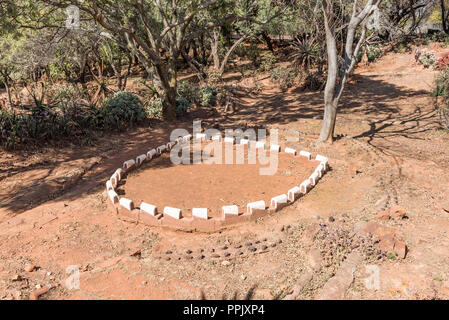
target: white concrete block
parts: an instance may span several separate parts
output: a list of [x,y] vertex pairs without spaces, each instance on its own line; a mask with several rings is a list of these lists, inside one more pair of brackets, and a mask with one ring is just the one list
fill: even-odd
[[119,179],[118,180],[118,176],[114,173],[114,175],[112,175],[109,181],[110,181],[113,187],[113,188],[117,188]]
[[263,141],[257,141],[255,145],[255,148],[258,149],[265,149],[266,145],[267,144]]
[[314,186],[316,185],[319,179],[319,174],[316,170],[309,178],[311,185]]
[[328,158],[324,156],[320,155],[317,155],[315,159],[315,160],[319,161],[324,164],[325,169],[327,169],[328,165]]
[[309,160],[311,160],[311,153],[306,151],[302,150],[299,155],[305,157]]
[[157,213],[157,207],[153,205],[143,202],[141,202],[140,206],[140,210],[145,212],[153,216],[155,216]]
[[294,201],[296,198],[301,192],[299,187],[296,186],[288,190],[288,200],[290,201]]
[[114,188],[112,184],[111,180],[108,180],[106,183],[106,189],[107,191],[112,190],[114,190]]
[[318,154],[315,159],[316,160],[322,162],[328,162],[328,158],[324,156]]
[[119,181],[122,179],[123,174],[123,170],[120,168],[116,170],[114,174],[115,175],[117,176]]
[[235,137],[225,137],[224,140],[225,143],[234,143],[235,141]]
[[247,139],[241,139],[239,143],[239,144],[244,145],[248,145],[249,144],[249,140]]
[[190,141],[192,137],[192,136],[193,135],[189,134],[183,137],[184,142],[185,141]]
[[300,184],[300,189],[301,193],[306,194],[310,188],[311,184],[310,185],[310,180],[308,179],[304,181]]
[[135,165],[135,160],[131,159],[132,160],[125,161],[123,164],[123,168],[127,170],[128,170]]
[[150,160],[157,155],[157,153],[156,149],[153,149],[147,152],[147,159]]
[[139,166],[147,159],[147,156],[144,154],[140,155],[136,158],[136,165]]
[[132,210],[134,210],[134,204],[132,200],[125,198],[120,198],[119,202],[121,206],[131,211]]
[[119,203],[119,198],[117,193],[113,190],[109,190],[108,193],[108,195],[110,199],[113,204]]
[[222,136],[220,135],[215,135],[213,136],[212,137],[213,142],[214,141],[218,141],[218,142],[222,141]]
[[231,205],[227,206],[223,206],[222,209],[223,214],[227,214],[238,215],[238,206],[236,205]]
[[283,194],[272,198],[270,203],[271,207],[277,208],[279,204],[283,204],[287,203],[288,197],[286,194]]
[[270,145],[270,151],[279,152],[281,151],[281,147],[279,145],[273,144],[274,145]]
[[164,212],[163,210],[164,215],[167,215],[172,217],[173,218],[177,219],[181,219],[181,209],[177,208],[170,207],[166,206],[165,208],[164,206]]
[[285,148],[284,152],[287,153],[295,155],[297,154],[297,151],[295,149],[289,148]]
[[254,209],[266,210],[265,201],[261,200],[262,201],[258,201],[250,203],[247,204],[247,212],[251,214]]
[[177,142],[175,141],[171,141],[166,144],[166,149],[169,151],[173,148],[174,144],[175,146]]
[[322,178],[322,177],[324,174],[324,164],[322,163],[320,163],[317,167],[314,172],[317,172],[318,173],[318,177],[321,178]]
[[196,217],[207,220],[208,218],[208,209],[206,208],[193,208],[192,210],[192,214],[195,218]]
[[158,154],[162,154],[167,148],[166,145],[162,145],[158,147],[157,146],[156,150]]

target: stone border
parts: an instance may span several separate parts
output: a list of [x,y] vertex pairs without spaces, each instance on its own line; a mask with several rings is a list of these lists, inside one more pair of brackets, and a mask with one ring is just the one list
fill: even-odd
[[[274,196],[267,207],[263,200],[247,203],[246,211],[240,212],[237,205],[227,205],[222,207],[222,215],[218,218],[208,216],[208,208],[192,208],[192,217],[188,218],[182,216],[182,209],[165,206],[161,214],[155,205],[143,202],[137,208],[132,200],[123,197],[119,197],[116,191],[118,184],[126,174],[165,152],[169,152],[175,144],[191,142],[193,136],[189,134],[151,150],[144,154],[137,156],[136,160],[132,159],[124,162],[122,168],[117,169],[106,183],[106,192],[115,211],[122,219],[147,225],[167,227],[185,231],[215,232],[234,224],[252,221],[271,213],[276,212],[293,203],[298,199],[308,193],[313,188],[329,169],[328,158],[318,154],[313,160],[310,152],[304,151],[297,152],[297,150],[290,148],[283,148],[283,153],[296,157],[305,157],[307,160],[320,162],[312,174],[298,186],[293,186],[284,194]],[[203,135],[197,133],[197,138],[204,140],[221,141],[221,136],[215,136],[208,139]],[[275,145],[270,146],[269,152],[281,152],[281,146]],[[234,137],[224,137],[223,142],[236,144]],[[256,144],[256,148],[266,150],[265,142]],[[239,144],[247,144],[246,139],[241,139]]]

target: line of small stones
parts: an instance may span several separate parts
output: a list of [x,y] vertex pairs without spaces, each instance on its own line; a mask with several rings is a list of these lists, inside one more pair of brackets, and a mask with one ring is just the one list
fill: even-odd
[[168,261],[179,261],[184,260],[188,261],[209,259],[212,260],[230,260],[248,257],[253,255],[266,253],[273,250],[283,243],[283,239],[288,233],[291,227],[290,224],[286,226],[282,226],[281,230],[281,234],[270,239],[266,237],[258,240],[238,242],[234,244],[228,244],[217,247],[201,248],[191,249],[189,248],[181,250],[167,250],[162,253],[152,253],[156,259],[160,259]]

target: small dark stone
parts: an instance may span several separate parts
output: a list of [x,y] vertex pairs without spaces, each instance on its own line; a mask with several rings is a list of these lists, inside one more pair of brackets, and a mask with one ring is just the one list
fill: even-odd
[[189,255],[188,255],[184,257],[188,260],[194,259],[193,258],[193,256]]
[[166,257],[165,260],[170,261],[172,259],[170,257]]
[[228,246],[224,246],[220,248],[223,250],[227,250],[228,248]]
[[205,256],[204,255],[200,255],[196,258],[199,260],[201,260],[205,258]]
[[263,240],[265,243],[268,239],[267,238],[263,238]]
[[197,252],[201,254],[204,250],[200,248],[200,249],[197,250]]
[[225,257],[229,257],[231,254],[229,252],[225,252],[224,255]]
[[260,241],[258,240],[254,242],[256,243],[254,244],[260,244]]
[[334,222],[335,220],[336,219],[332,216],[330,216],[329,219],[330,222]]
[[243,255],[243,252],[241,251],[239,251],[235,254],[238,255]]
[[193,252],[189,249],[187,250],[186,251],[187,254],[191,254]]
[[234,248],[238,249],[242,247],[242,245],[241,244],[237,244],[233,246],[235,247]]
[[212,258],[220,258],[220,255],[216,254],[211,255]]
[[168,254],[172,254],[172,251],[169,250],[164,253]]
[[280,240],[279,238],[278,243],[281,244],[282,242],[281,238]]
[[273,243],[269,246],[274,247],[276,247],[277,244],[275,243]]
[[265,245],[263,245],[262,248],[262,250],[266,250],[269,248]]
[[248,250],[252,252],[258,251],[257,250],[257,248],[253,247],[249,247]]
[[215,252],[215,249],[213,248],[209,248],[208,251],[211,252]]
[[252,246],[252,243],[251,242],[247,242],[245,245],[248,247]]

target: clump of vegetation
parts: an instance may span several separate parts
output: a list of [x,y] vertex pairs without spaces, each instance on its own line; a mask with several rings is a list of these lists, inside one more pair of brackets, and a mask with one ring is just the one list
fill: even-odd
[[141,101],[135,94],[127,91],[121,91],[123,92],[118,92],[111,98],[106,100],[102,107],[102,111],[104,119],[104,126],[107,128],[112,128],[120,130],[128,126],[132,126],[136,123],[143,120],[146,115],[146,113]]
[[202,87],[201,96],[201,105],[204,106],[214,106],[217,101],[217,94],[218,92],[216,87],[214,86],[207,86],[203,88]]
[[446,69],[442,70],[435,80],[433,92],[435,107],[439,110],[440,118],[442,125],[449,129],[449,68],[444,68]]
[[319,45],[315,44],[313,40],[307,39],[297,40],[294,44],[295,50],[291,56],[293,59],[293,63],[297,72],[302,71],[307,74],[312,66],[317,64],[320,59]]
[[326,82],[326,78],[324,74],[320,72],[314,72],[306,75],[302,85],[303,89],[314,90],[312,91],[320,90],[324,89]]
[[248,58],[251,62],[254,67],[257,68],[259,67],[261,63],[260,54],[260,49],[257,45],[256,43],[251,43],[251,45],[247,48],[247,52],[246,53]]
[[156,118],[161,118],[162,116],[162,110],[163,106],[162,101],[160,98],[157,98],[152,101],[148,102],[147,107],[147,112],[148,116]]
[[271,51],[263,55],[262,60],[260,67],[261,71],[266,72],[272,70],[277,61],[277,58]]
[[418,64],[420,64],[424,66],[425,68],[429,68],[435,66],[436,64],[436,60],[435,55],[433,51],[424,51],[420,56],[418,62]]
[[282,91],[284,92],[286,91],[294,85],[295,79],[295,73],[292,71],[287,69],[283,69],[279,67],[278,67],[271,70],[270,75],[271,80],[273,83],[277,83]]
[[189,82],[185,80],[180,82],[177,86],[177,94],[179,98],[183,98],[187,100],[191,103],[196,103],[198,99],[199,95],[200,88],[198,86],[192,85]]
[[381,46],[379,45],[372,45],[367,48],[366,56],[367,55],[368,62],[373,62],[377,60],[383,56],[384,54],[384,52]]
[[192,103],[190,101],[183,97],[178,97],[176,100],[176,110],[175,108],[176,114],[177,116],[181,116],[185,114],[190,108]]

